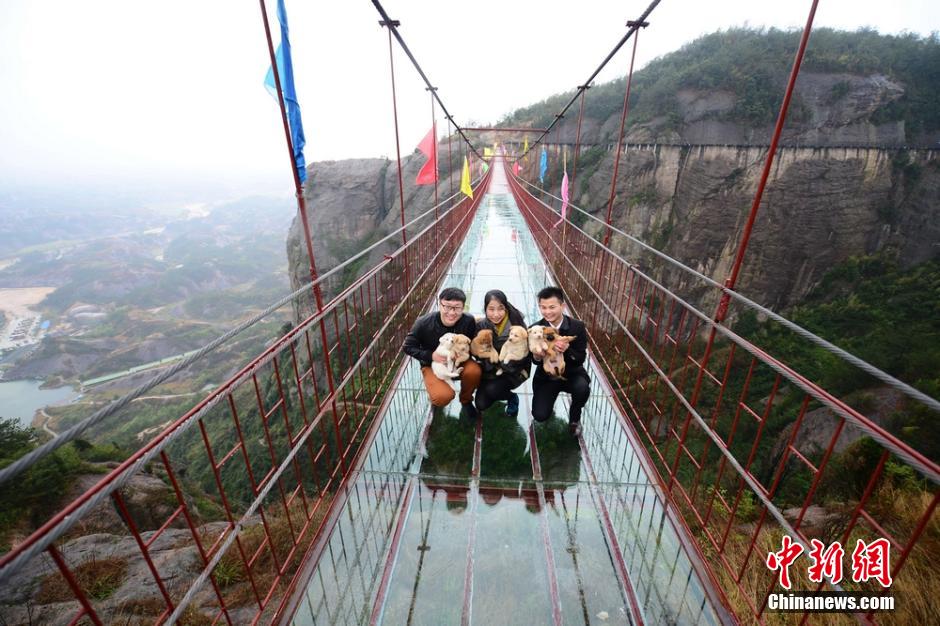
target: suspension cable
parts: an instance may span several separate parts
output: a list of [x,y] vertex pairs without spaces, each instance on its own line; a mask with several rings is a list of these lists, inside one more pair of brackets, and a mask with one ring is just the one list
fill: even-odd
[[550,124],[529,148],[529,150],[522,154],[517,160],[524,158],[553,128],[583,92],[590,86],[592,82],[607,64],[626,42],[642,25],[646,23],[648,17],[657,6],[661,0],[653,0],[640,17],[636,20],[628,22],[628,31],[614,47],[608,55],[588,78],[577,89],[571,99]]
[[378,0],[371,1],[382,18],[380,25],[387,27],[397,40],[404,51],[427,86],[437,101],[446,118],[453,123],[457,131],[462,137],[468,146],[481,160],[482,156],[457,124],[449,112],[435,89],[430,81],[427,77],[398,31],[399,21],[391,19]]

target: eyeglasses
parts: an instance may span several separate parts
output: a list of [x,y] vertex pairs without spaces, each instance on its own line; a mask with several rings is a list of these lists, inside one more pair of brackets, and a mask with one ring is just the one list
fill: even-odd
[[441,311],[455,313],[463,311],[463,306],[459,306],[451,305],[440,304]]

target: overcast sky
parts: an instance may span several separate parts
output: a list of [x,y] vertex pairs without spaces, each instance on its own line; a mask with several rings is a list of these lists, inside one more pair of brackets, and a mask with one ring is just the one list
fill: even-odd
[[[123,0],[1,0],[0,11],[0,188],[17,184],[131,185],[144,183],[168,186],[201,184],[233,194],[290,190],[290,173],[278,108],[261,84],[269,63],[258,2],[249,0],[168,0],[147,3]],[[643,12],[649,1],[463,0],[384,0],[389,15],[402,22],[400,32],[460,124],[497,122],[506,113],[576,86],[590,74],[626,30],[624,23]],[[387,34],[377,23],[378,14],[369,0],[287,0],[296,81],[307,139],[307,162],[363,156],[395,156]],[[809,0],[662,0],[639,39],[638,67],[704,34],[735,25],[802,28],[809,9]],[[940,28],[940,1],[900,0],[891,3],[851,0],[821,0],[814,25],[848,29],[871,26],[884,33],[913,32],[925,35]],[[416,72],[395,44],[395,66],[402,154],[410,153],[430,126],[430,101]],[[625,46],[598,80],[603,82],[627,73],[630,46]],[[268,0],[269,14],[276,32],[275,0]]]

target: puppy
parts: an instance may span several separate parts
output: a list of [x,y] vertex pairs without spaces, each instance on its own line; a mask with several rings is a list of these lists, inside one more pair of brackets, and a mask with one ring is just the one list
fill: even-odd
[[499,360],[499,356],[493,345],[493,331],[488,329],[484,329],[479,331],[474,339],[472,340],[470,348],[472,355],[482,361],[487,360],[491,363],[496,364]]
[[451,352],[455,367],[459,367],[470,358],[470,354],[471,340],[466,336],[462,334],[454,334]]
[[[505,365],[515,361],[520,361],[528,355],[528,332],[524,326],[511,326],[507,340],[503,345],[500,351],[499,358],[499,362]],[[497,376],[503,374],[501,367],[496,373]]]
[[499,361],[505,364],[514,361],[518,361],[524,359],[528,353],[528,332],[524,326],[511,326],[507,341],[503,344],[498,357]]
[[543,360],[543,367],[544,371],[554,378],[564,380],[565,362],[563,353],[557,351],[554,346],[556,341],[560,339],[570,342],[577,338],[574,336],[565,336],[559,335],[555,329],[550,327],[544,327],[543,334],[543,339],[547,346]]
[[459,378],[463,368],[457,365],[454,358],[454,352],[455,338],[458,336],[453,333],[446,333],[439,339],[439,344],[434,353],[447,358],[447,363],[431,362],[432,371],[438,378],[446,382],[456,391],[456,386],[454,379]]
[[527,330],[527,338],[529,351],[537,355],[544,355],[548,349],[548,345],[544,338],[544,332],[546,327],[540,326],[533,326]]

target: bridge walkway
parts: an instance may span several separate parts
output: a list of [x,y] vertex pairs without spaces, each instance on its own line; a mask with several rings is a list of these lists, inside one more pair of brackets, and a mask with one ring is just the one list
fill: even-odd
[[[668,512],[620,420],[601,372],[591,363],[592,394],[583,416],[584,432],[577,440],[568,433],[566,395],[561,396],[551,421],[534,425],[530,418],[531,382],[520,387],[521,409],[516,420],[505,416],[504,403],[497,403],[474,423],[460,418],[457,399],[433,420],[417,363],[407,359],[366,456],[347,483],[344,506],[314,562],[307,564],[306,584],[294,600],[294,624],[348,623],[429,624],[451,623],[516,624],[521,619],[531,623],[648,623],[711,624],[731,620],[707,587],[703,567]],[[501,164],[496,165],[493,182],[443,283],[466,290],[469,310],[480,315],[484,292],[501,288],[530,322],[540,318],[534,294],[551,280],[535,243],[510,193]]]

